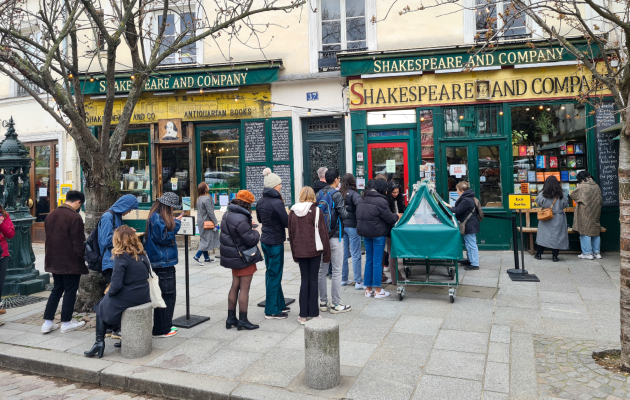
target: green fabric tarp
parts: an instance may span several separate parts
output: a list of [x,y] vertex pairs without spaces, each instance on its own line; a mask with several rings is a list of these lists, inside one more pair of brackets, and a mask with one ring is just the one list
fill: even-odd
[[[412,197],[406,211],[391,232],[392,247],[391,252],[393,258],[398,258],[459,260],[463,258],[462,240],[458,225],[453,214],[442,204],[440,199],[434,191],[430,190],[426,182],[422,182]],[[432,208],[434,214],[421,212]]]

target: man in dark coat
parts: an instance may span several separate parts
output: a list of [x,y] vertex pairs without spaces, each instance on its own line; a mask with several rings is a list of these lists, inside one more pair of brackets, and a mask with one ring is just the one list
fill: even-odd
[[285,303],[281,285],[284,261],[284,243],[286,239],[286,229],[288,225],[288,215],[281,195],[282,181],[278,175],[271,172],[268,167],[263,171],[265,187],[261,199],[257,202],[256,211],[258,221],[262,224],[261,246],[265,257],[266,271],[266,292],[265,319],[286,319],[290,310]]
[[85,197],[83,193],[76,191],[69,191],[66,195],[66,202],[50,213],[44,221],[46,237],[45,246],[45,271],[52,274],[54,282],[54,287],[48,299],[44,315],[44,323],[42,327],[42,333],[46,334],[60,327],[53,322],[60,299],[63,294],[63,301],[61,313],[62,333],[68,332],[76,329],[86,324],[72,319],[76,297],[81,275],[89,272],[85,264],[84,257],[85,250],[84,245],[85,240],[84,225],[82,218],[77,212],[85,201]]
[[480,223],[477,215],[474,192],[470,187],[468,182],[462,181],[457,184],[456,187],[459,197],[455,204],[451,209],[460,223],[463,223],[470,214],[470,217],[465,225],[464,242],[466,248],[468,261],[469,265],[464,268],[467,270],[474,270],[479,269],[479,260],[478,249],[476,239],[476,235],[480,230]]
[[311,186],[313,189],[316,195],[317,195],[319,191],[327,186],[328,186],[326,182],[325,175],[328,170],[326,167],[320,167],[317,172],[319,180],[313,182]]

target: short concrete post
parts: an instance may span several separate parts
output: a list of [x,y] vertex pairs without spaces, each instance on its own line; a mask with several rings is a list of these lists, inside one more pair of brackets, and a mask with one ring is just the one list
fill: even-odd
[[322,390],[330,389],[339,385],[340,381],[340,370],[339,327],[338,323],[330,319],[314,319],[309,321],[305,325],[305,381],[307,386],[313,389]]
[[152,343],[153,309],[151,303],[145,303],[145,304],[127,309],[123,312],[121,324],[122,339],[121,344],[121,352],[123,358],[131,359],[144,357],[152,352]]

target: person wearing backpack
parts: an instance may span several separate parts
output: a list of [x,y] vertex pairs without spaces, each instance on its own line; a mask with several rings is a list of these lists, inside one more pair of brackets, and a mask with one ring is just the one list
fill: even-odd
[[331,260],[330,264],[332,268],[331,291],[332,301],[329,306],[327,292],[327,277],[329,263],[323,262],[320,267],[319,276],[320,311],[325,312],[330,308],[330,312],[334,314],[348,312],[352,309],[350,305],[346,305],[342,303],[340,298],[343,258],[344,251],[343,246],[343,227],[342,220],[347,218],[347,211],[345,205],[345,201],[340,191],[337,190],[340,180],[339,172],[335,169],[328,169],[325,174],[327,185],[318,192],[316,199],[321,212],[324,216],[328,233],[328,238],[331,250]]
[[46,304],[41,332],[46,334],[54,330],[59,329],[59,325],[53,322],[60,299],[63,295],[63,302],[61,312],[61,332],[64,333],[72,331],[83,326],[85,322],[75,321],[72,317],[81,276],[89,273],[84,261],[85,241],[84,225],[82,217],[78,214],[78,210],[85,201],[85,195],[78,191],[69,191],[66,195],[66,201],[48,215],[44,222],[46,236],[45,243],[45,271],[52,274],[54,285]]
[[356,224],[357,226],[356,213],[357,206],[361,201],[361,197],[357,192],[355,177],[350,173],[346,173],[342,178],[341,186],[340,190],[345,201],[347,213],[347,217],[343,220],[344,230],[343,238],[344,244],[344,251],[342,273],[342,287],[352,283],[348,278],[349,274],[348,259],[352,256],[353,276],[356,290],[366,289],[363,285],[361,254],[361,238],[356,232]]
[[469,183],[465,181],[461,181],[455,186],[459,197],[454,206],[450,208],[453,213],[459,222],[465,225],[465,230],[463,236],[466,249],[468,262],[462,262],[465,264],[470,264],[465,267],[466,270],[479,270],[479,256],[476,235],[480,230],[480,221],[475,198],[474,192],[470,187]]

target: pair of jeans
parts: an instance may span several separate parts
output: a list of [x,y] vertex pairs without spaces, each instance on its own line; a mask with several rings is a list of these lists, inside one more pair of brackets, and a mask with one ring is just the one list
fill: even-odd
[[174,311],[176,300],[176,286],[175,267],[152,268],[153,272],[159,277],[159,286],[162,293],[162,297],[166,304],[166,308],[154,308],[154,322],[152,334],[155,336],[164,335],[171,331]]
[[340,242],[338,237],[335,237],[329,240],[331,251],[331,262],[327,263],[321,262],[318,281],[320,300],[323,304],[328,302],[327,287],[327,275],[329,268],[329,263],[332,271],[331,288],[332,305],[336,305],[340,304],[341,278],[343,259],[343,242]]
[[281,282],[283,273],[284,257],[284,245],[267,245],[261,242],[261,246],[265,257],[266,272],[265,276],[266,296],[265,314],[271,315],[280,314],[286,306],[282,289]]
[[386,236],[381,236],[372,238],[368,237],[364,237],[366,254],[366,259],[364,276],[364,280],[363,282],[364,286],[373,288],[374,287],[381,288],[382,268],[383,255],[386,242]]
[[3,286],[5,281],[8,267],[9,260],[9,256],[5,256],[7,257],[2,257],[0,260],[0,298],[1,300]]
[[464,234],[464,242],[466,249],[467,253],[467,257],[470,262],[471,266],[479,267],[479,257],[478,248],[476,240],[476,234]]
[[210,258],[209,256],[209,252],[207,251],[198,251],[196,254],[195,258],[200,258],[201,254],[202,255],[204,256],[204,260],[208,260]]
[[[537,254],[542,255],[544,252],[546,248],[544,246],[536,245],[537,247]],[[559,249],[549,249],[552,250],[552,255],[554,256],[558,256],[559,252]]]
[[600,254],[601,238],[600,236],[596,236],[592,237],[584,235],[580,235],[580,242],[581,246],[582,254],[589,255]]
[[310,258],[302,258],[298,259],[298,262],[301,274],[301,284],[299,298],[299,304],[300,308],[299,315],[302,318],[315,317],[319,316],[319,306],[317,301],[318,297],[318,278],[321,262],[321,256],[317,256]]
[[44,314],[44,320],[52,321],[54,319],[59,302],[63,294],[63,300],[61,314],[61,322],[70,322],[72,318],[73,313],[76,300],[76,294],[79,286],[81,275],[79,274],[53,274],[54,286],[48,299]]
[[343,237],[344,249],[342,273],[342,282],[348,281],[349,277],[349,272],[348,259],[351,254],[352,258],[353,276],[353,281],[356,283],[363,283],[361,263],[361,237],[356,232],[356,228],[352,227],[344,227],[344,231],[345,233]]

